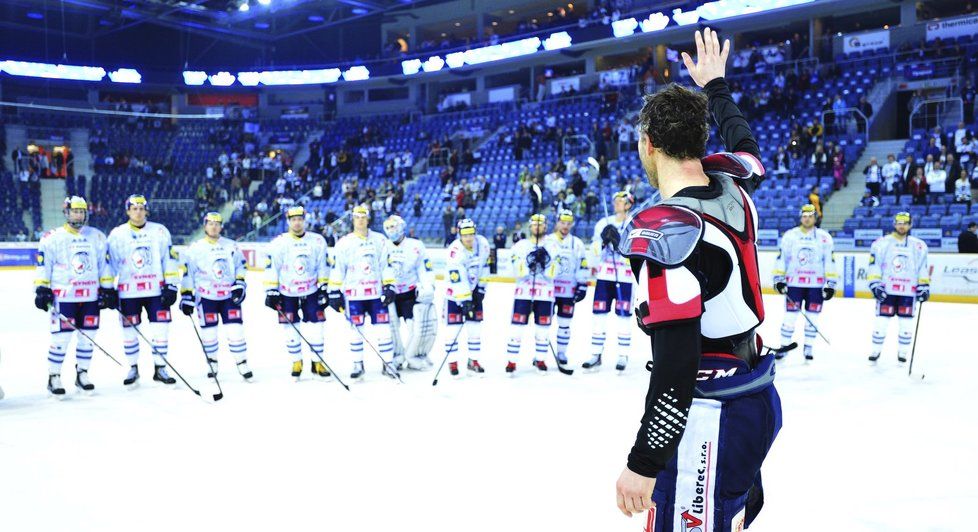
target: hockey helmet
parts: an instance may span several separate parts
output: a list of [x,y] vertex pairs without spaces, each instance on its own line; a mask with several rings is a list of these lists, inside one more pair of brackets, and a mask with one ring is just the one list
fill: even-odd
[[802,216],[817,216],[817,210],[813,204],[806,204],[801,207],[799,214]]
[[476,234],[476,225],[474,221],[470,219],[466,218],[461,220],[457,223],[457,227],[459,235],[472,235]]
[[136,205],[142,205],[144,209],[148,211],[149,207],[147,199],[143,195],[139,194],[131,194],[126,200],[125,205],[125,209],[128,211],[131,206]]
[[911,213],[904,211],[903,212],[899,212],[894,215],[894,223],[902,223],[911,224],[912,220]]
[[573,212],[569,209],[561,209],[558,214],[557,220],[563,222],[574,222],[574,216]]
[[369,218],[370,212],[366,205],[358,205],[352,208],[351,215],[353,217],[365,217]]
[[[63,212],[69,225],[76,229],[81,227],[88,221],[88,205],[86,200],[80,196],[70,196],[65,198],[63,205]],[[84,211],[84,217],[79,221],[72,221],[69,210],[80,209]]]
[[402,217],[395,215],[391,215],[384,223],[383,228],[386,235],[394,242],[399,242],[404,237],[406,224]]
[[223,224],[223,216],[218,212],[212,211],[206,213],[203,217],[203,222],[205,223],[209,221]]
[[627,191],[624,190],[616,192],[613,196],[613,201],[619,199],[619,198],[623,199],[629,203],[630,205],[634,205],[635,200],[633,195]]

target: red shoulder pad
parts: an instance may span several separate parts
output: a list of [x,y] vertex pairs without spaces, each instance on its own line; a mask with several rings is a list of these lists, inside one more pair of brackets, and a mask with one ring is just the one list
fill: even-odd
[[763,177],[765,172],[763,166],[757,158],[746,152],[720,152],[704,157],[701,161],[705,174],[722,174],[736,180],[750,180]]
[[626,226],[625,235],[619,246],[619,251],[630,259],[647,260],[667,268],[678,266],[690,256],[700,241],[704,230],[702,219],[698,213],[685,207],[661,204],[643,210],[633,215]]
[[650,268],[648,282],[648,302],[649,314],[642,318],[643,324],[654,328],[660,326],[687,321],[700,317],[703,312],[702,292],[698,279],[686,267],[672,269]]

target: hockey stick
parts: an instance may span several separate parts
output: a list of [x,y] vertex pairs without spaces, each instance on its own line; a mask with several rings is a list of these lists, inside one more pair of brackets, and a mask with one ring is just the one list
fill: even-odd
[[[190,385],[188,381],[182,377],[178,370],[168,361],[166,357],[159,352],[156,347],[138,328],[122,311],[117,309],[117,310],[122,318],[137,334],[141,338],[149,345],[153,353],[161,358],[164,362],[177,376],[194,394],[203,399],[203,396],[199,390]],[[220,400],[224,395],[214,395],[213,398],[215,402]]]
[[285,314],[280,305],[275,307],[280,317],[280,319],[290,324],[298,336],[304,341],[311,351],[342,386],[348,391],[351,389],[341,380],[339,376],[328,364],[320,354],[305,337],[298,328]]
[[[550,341],[549,334],[548,332],[547,343],[549,348],[553,356],[559,372],[566,375],[573,375],[574,370],[566,368],[562,365]],[[535,303],[535,297],[534,293],[535,285],[535,279],[538,272],[534,269],[531,284],[530,292],[531,296],[530,303],[530,309],[536,316]],[[537,237],[534,249],[534,254],[540,247],[541,238]],[[551,308],[553,308],[553,304],[551,304]]]
[[775,348],[767,346],[763,346],[768,352],[764,355],[775,355],[779,354],[786,353],[794,349],[798,346],[797,342],[791,342],[791,343]]
[[811,320],[800,304],[791,299],[789,296],[785,295],[786,300],[793,305],[798,305],[800,313],[804,317],[806,321],[821,338],[825,341],[827,345],[832,345],[829,341],[821,332]]
[[220,398],[223,398],[223,391],[217,376],[217,372],[213,366],[210,358],[207,354],[199,331],[197,325],[192,316],[188,315],[186,316],[191,319],[193,328],[202,350],[214,381],[216,383],[219,393],[214,396],[216,401]]
[[66,317],[62,313],[58,312],[58,317],[62,322],[71,326],[73,330],[77,332],[91,343],[107,356],[114,362],[121,367],[124,367],[117,359],[107,352],[104,348],[94,341],[92,337],[84,332],[83,330],[77,327]]
[[[925,301],[921,301],[919,307],[917,311],[917,319],[915,327],[914,336],[912,346],[910,359],[908,371],[908,376],[912,376],[912,371],[913,367],[914,357],[917,340],[917,334],[919,330],[919,326],[922,315],[922,310],[924,302]],[[921,380],[926,376],[921,373]]]
[[457,346],[457,342],[466,322],[463,321],[451,344],[449,349],[446,349],[446,353],[434,377],[432,384],[432,386],[436,386],[438,382],[438,377],[444,366],[451,351],[450,349],[454,348]]
[[404,383],[399,374],[388,362],[383,359],[383,357],[370,341],[366,337],[362,331],[353,322],[351,317],[344,311],[343,314],[347,321],[351,326],[359,335],[364,342],[379,358],[389,373],[389,376],[404,384]]

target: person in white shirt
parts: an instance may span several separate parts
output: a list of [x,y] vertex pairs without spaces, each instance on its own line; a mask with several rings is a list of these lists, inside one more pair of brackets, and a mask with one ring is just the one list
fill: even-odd
[[899,182],[901,178],[902,170],[900,163],[896,161],[894,153],[887,156],[887,163],[882,167],[883,185],[885,191],[890,194],[899,193],[902,189]]
[[972,199],[971,188],[971,184],[968,179],[967,172],[962,168],[959,178],[955,182],[955,202],[970,204]]
[[926,173],[926,178],[931,194],[943,194],[945,191],[947,176],[942,164],[940,161],[935,161],[930,171]]

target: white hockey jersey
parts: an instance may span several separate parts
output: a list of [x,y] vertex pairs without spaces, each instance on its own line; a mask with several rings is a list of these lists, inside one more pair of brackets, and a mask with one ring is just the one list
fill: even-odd
[[462,245],[461,239],[457,239],[448,247],[447,267],[447,278],[446,297],[450,300],[457,302],[471,300],[473,290],[478,286],[485,286],[488,280],[489,268],[489,252],[490,248],[488,240],[483,235],[476,235],[471,250]]
[[633,283],[633,273],[628,261],[617,250],[613,251],[608,247],[602,247],[601,233],[608,224],[612,225],[618,229],[619,234],[624,239],[627,222],[627,218],[621,222],[617,221],[615,215],[610,215],[597,222],[592,240],[591,251],[594,262],[592,266],[595,270],[595,277],[599,280],[626,283]]
[[549,242],[556,252],[553,256],[556,264],[556,273],[554,279],[554,297],[567,298],[574,297],[577,285],[587,283],[590,277],[590,271],[587,259],[587,249],[583,242],[580,238],[569,234],[566,238],[558,233],[552,233],[546,237],[545,242]]
[[[533,239],[524,239],[514,244],[511,250],[511,258],[515,280],[514,299],[554,302],[554,278],[558,270],[557,257],[559,251],[552,240],[545,238],[538,244],[531,241]],[[542,271],[532,272],[528,265],[528,256],[538,248],[542,248],[546,250],[549,256],[548,262]]]
[[181,254],[181,270],[184,275],[180,291],[190,291],[204,299],[213,300],[224,300],[230,298],[233,284],[237,280],[244,281],[246,272],[245,259],[236,242],[221,236],[216,242],[205,237],[189,245]]
[[779,252],[773,272],[774,277],[784,276],[787,286],[809,288],[834,287],[838,277],[833,251],[833,239],[827,231],[817,228],[806,232],[799,226],[786,231],[782,237]]
[[377,232],[368,230],[367,237],[362,237],[354,233],[347,234],[338,241],[331,256],[329,286],[331,290],[341,290],[347,300],[359,301],[377,299],[381,298],[383,285],[394,283],[394,274],[388,263],[388,239]]
[[282,295],[292,297],[303,297],[313,293],[321,286],[328,282],[330,273],[325,239],[320,235],[308,232],[299,237],[286,233],[278,236],[268,245],[264,282],[266,289],[277,288]]
[[392,271],[396,293],[401,294],[420,287],[427,290],[433,290],[434,276],[431,262],[427,257],[425,245],[419,240],[411,238],[403,238],[399,245],[389,241],[388,248],[388,263]]
[[903,296],[912,296],[916,294],[917,284],[930,284],[930,271],[928,261],[928,247],[926,243],[918,238],[908,235],[902,241],[897,239],[892,233],[877,239],[871,246],[868,279],[870,283],[877,281],[881,282],[887,294]]
[[64,226],[45,233],[39,242],[38,249],[35,286],[49,286],[58,302],[86,302],[98,300],[98,287],[110,288],[113,286],[113,274],[106,260],[107,252],[107,243],[105,235],[97,229],[85,226],[77,230],[66,224]]
[[163,285],[177,286],[180,281],[180,276],[176,253],[173,248],[170,233],[163,225],[148,221],[140,229],[127,222],[113,229],[108,238],[108,252],[110,266],[115,274],[119,297],[124,299],[157,296],[161,294]]

